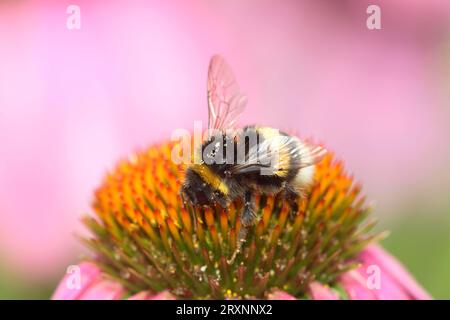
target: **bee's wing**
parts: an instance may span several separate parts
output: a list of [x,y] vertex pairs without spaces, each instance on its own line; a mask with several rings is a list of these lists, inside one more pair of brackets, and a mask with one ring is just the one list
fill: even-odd
[[327,152],[326,149],[320,146],[314,146],[299,140],[293,136],[280,135],[269,138],[250,148],[248,155],[243,164],[237,164],[231,169],[231,174],[262,173],[265,175],[280,175],[284,171],[300,169],[314,165],[324,158]]
[[226,61],[219,54],[212,57],[209,66],[207,84],[207,91],[209,115],[209,122],[208,129],[224,130],[229,129],[233,129],[239,116],[245,108],[247,101],[246,96],[242,94],[231,69]]

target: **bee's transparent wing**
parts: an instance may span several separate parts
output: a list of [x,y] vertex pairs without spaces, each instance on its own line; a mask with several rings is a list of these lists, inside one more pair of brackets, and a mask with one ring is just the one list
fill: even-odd
[[260,173],[266,175],[281,175],[285,171],[299,169],[314,165],[324,158],[327,152],[327,150],[321,146],[316,146],[310,145],[304,142],[298,142],[297,138],[285,135],[280,135],[265,140],[249,149],[248,155],[244,163],[235,165],[231,171],[232,174],[237,174]]
[[224,131],[227,129],[233,129],[235,126],[238,118],[246,106],[247,100],[246,96],[242,94],[231,69],[226,61],[219,54],[212,57],[209,66],[207,84],[207,91],[209,115],[209,124],[208,129],[214,129]]

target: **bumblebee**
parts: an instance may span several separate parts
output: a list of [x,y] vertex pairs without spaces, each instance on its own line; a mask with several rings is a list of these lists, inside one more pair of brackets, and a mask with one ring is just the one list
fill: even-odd
[[297,197],[301,197],[313,180],[315,166],[327,152],[323,147],[311,145],[293,136],[273,128],[253,125],[240,128],[236,127],[237,119],[245,108],[247,101],[246,96],[242,94],[231,69],[225,60],[217,55],[212,57],[208,68],[207,87],[208,109],[209,113],[207,137],[198,151],[200,162],[187,165],[181,192],[182,199],[194,206],[213,206],[217,204],[225,208],[231,202],[239,198],[243,199],[243,209],[240,215],[242,226],[238,235],[237,249],[231,260],[235,258],[245,240],[248,228],[256,222],[255,201],[255,194],[277,194],[281,192],[297,211]]

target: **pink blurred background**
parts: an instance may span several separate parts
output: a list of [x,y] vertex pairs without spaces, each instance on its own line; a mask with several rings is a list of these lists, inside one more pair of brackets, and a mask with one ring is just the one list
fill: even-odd
[[[403,208],[418,202],[430,209],[430,220],[434,209],[447,206],[450,175],[448,164],[450,159],[449,62],[450,1],[393,0],[389,1],[197,1],[0,1],[0,266],[29,281],[43,281],[59,276],[70,261],[76,261],[82,250],[72,234],[80,230],[79,216],[89,210],[92,193],[106,171],[122,157],[153,142],[168,138],[175,128],[193,129],[194,120],[207,120],[205,84],[209,57],[218,52],[227,58],[249,98],[249,105],[241,122],[266,124],[316,138],[337,152],[364,187],[370,199],[377,200],[377,214],[386,226],[394,219],[406,219]],[[368,30],[366,26],[368,4],[378,4],[382,11],[382,30]],[[70,30],[66,28],[67,8],[72,3],[81,8],[81,30]]]

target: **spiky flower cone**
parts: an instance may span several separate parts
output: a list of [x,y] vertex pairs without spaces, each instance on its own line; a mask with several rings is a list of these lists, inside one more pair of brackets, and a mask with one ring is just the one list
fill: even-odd
[[[242,205],[238,200],[227,208],[194,208],[189,205],[183,206],[179,195],[183,176],[183,167],[170,161],[173,143],[165,143],[150,148],[120,163],[115,170],[107,175],[101,187],[96,191],[94,204],[95,216],[85,216],[84,221],[93,236],[84,240],[94,253],[92,261],[109,279],[120,285],[122,295],[164,292],[175,298],[200,299],[214,299],[233,298],[240,299],[290,297],[303,298],[317,298],[323,287],[338,298],[349,296],[342,289],[342,275],[358,266],[360,262],[356,258],[366,245],[380,236],[370,232],[375,222],[367,218],[370,210],[360,192],[360,188],[344,171],[342,163],[329,155],[318,164],[314,183],[304,199],[298,199],[300,209],[295,212],[281,197],[265,196],[258,197],[258,209],[259,221],[249,231],[241,252],[233,263],[227,262],[236,248],[236,237],[241,227],[239,216]],[[286,295],[276,296],[281,290]]]

